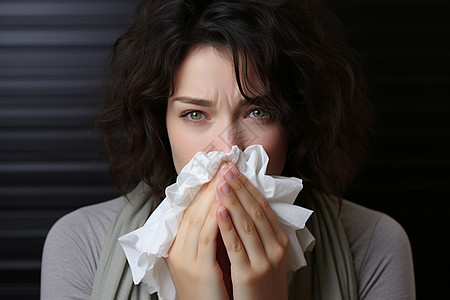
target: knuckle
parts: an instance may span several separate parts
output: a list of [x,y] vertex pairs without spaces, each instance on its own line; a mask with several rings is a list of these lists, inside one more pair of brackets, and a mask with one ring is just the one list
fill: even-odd
[[254,233],[255,231],[255,227],[254,223],[250,220],[246,220],[242,225],[243,229],[246,233]]
[[262,207],[260,205],[256,205],[253,209],[253,215],[255,219],[260,219],[264,217],[264,213]]
[[231,222],[227,222],[229,223],[226,223],[223,229],[228,233],[233,233],[235,229],[234,228]]
[[273,254],[273,258],[276,263],[282,262],[286,257],[286,253],[287,251],[282,247],[280,246],[275,249]]
[[272,267],[270,263],[267,261],[263,261],[265,262],[262,262],[258,265],[259,269],[258,274],[261,276],[263,276],[271,272]]
[[242,251],[243,249],[242,243],[240,241],[236,241],[231,244],[231,248],[230,250],[236,253],[238,253]]
[[267,209],[271,208],[269,203],[265,197],[261,195],[259,195],[255,200],[260,204],[263,209]]
[[204,234],[201,234],[199,237],[199,244],[204,245],[205,245],[205,246],[210,244],[211,240],[212,239],[208,236]]

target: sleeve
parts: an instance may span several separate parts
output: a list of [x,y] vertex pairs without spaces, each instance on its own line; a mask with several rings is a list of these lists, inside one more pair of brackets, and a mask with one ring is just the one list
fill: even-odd
[[86,238],[85,232],[87,223],[83,222],[83,216],[78,212],[74,212],[63,217],[54,224],[48,234],[44,245],[41,270],[41,299],[89,299],[95,271],[94,255],[90,243]]
[[107,232],[121,205],[121,198],[109,201],[94,205],[84,207],[77,210],[64,216],[55,223],[49,232],[44,245],[41,270],[41,300],[54,299],[90,299],[97,266],[97,262],[100,256],[102,245]]
[[372,235],[368,244],[360,267],[356,271],[359,278],[359,291],[360,299],[368,300],[383,299],[391,299],[395,300],[406,299],[415,299],[415,294],[414,271],[411,247],[406,233],[399,223],[390,217],[381,213],[378,221],[373,229]]

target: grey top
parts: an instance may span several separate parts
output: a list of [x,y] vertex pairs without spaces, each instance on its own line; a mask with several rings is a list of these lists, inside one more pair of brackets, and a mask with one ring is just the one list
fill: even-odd
[[[414,275],[411,250],[408,238],[402,227],[390,217],[384,214],[361,206],[348,201],[343,201],[340,217],[352,251],[358,288],[359,299],[369,300],[388,299],[415,299],[415,292]],[[92,288],[103,241],[111,224],[119,211],[124,199],[120,197],[113,200],[81,208],[63,217],[54,224],[47,237],[43,252],[41,282],[41,299],[90,299]]]

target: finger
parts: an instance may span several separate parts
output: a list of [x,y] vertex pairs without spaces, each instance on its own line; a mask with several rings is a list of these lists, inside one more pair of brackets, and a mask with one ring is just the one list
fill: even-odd
[[189,221],[191,217],[190,213],[191,214],[194,209],[195,212],[195,201],[192,201],[188,207],[184,212],[178,230],[171,247],[169,251],[169,252],[174,253],[174,252],[183,251],[184,243],[188,229]]
[[[281,226],[275,213],[272,209],[268,201],[262,194],[248,179],[248,178],[238,171],[237,167],[233,164],[230,164],[230,166],[224,173],[224,175],[228,171],[235,174],[236,179],[238,180],[245,189],[259,205],[262,209],[266,218],[270,225],[279,243],[286,249],[288,245],[289,241],[284,231]],[[234,166],[234,169],[230,168]]]
[[222,205],[226,207],[236,231],[244,247],[250,261],[264,259],[266,258],[266,253],[261,241],[257,230],[253,221],[246,212],[230,187],[227,183],[221,181],[218,185],[217,189],[218,191],[218,196]]
[[198,253],[198,243],[200,234],[208,215],[210,209],[215,200],[215,186],[218,182],[218,178],[213,178],[213,180],[207,184],[204,184],[195,198],[196,200],[187,208],[183,217],[183,227],[180,233],[184,235],[182,247],[183,254],[188,258],[195,259]]
[[243,267],[248,267],[250,264],[247,254],[241,241],[237,233],[230,217],[227,210],[224,206],[220,205],[216,211],[216,215],[217,221],[222,239],[224,243],[228,256],[232,265]]
[[263,246],[267,253],[270,253],[272,249],[277,249],[278,240],[271,225],[267,219],[263,209],[259,203],[254,198],[249,192],[245,186],[238,180],[239,172],[232,164],[224,173],[224,178],[230,186],[242,206],[254,223],[258,232],[259,237]]
[[219,205],[218,201],[214,201],[214,202],[211,206],[206,219],[199,236],[198,257],[205,263],[208,265],[213,265],[216,261],[217,244],[216,242],[219,229],[216,217],[216,211]]

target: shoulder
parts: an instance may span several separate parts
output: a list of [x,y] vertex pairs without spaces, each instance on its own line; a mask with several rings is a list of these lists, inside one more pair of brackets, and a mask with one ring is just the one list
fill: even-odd
[[359,287],[359,293],[360,299],[410,299],[414,298],[414,273],[413,269],[411,249],[408,237],[404,229],[399,223],[389,216],[385,214],[356,204],[348,201],[344,201],[341,209],[340,218],[347,236],[354,259],[354,265]]
[[389,216],[381,212],[376,211],[351,202],[344,200],[340,212],[340,218],[349,239],[349,244],[368,244],[375,238],[381,236],[385,239],[391,239],[405,242],[409,245],[408,238],[405,231],[399,223]]
[[42,263],[41,286],[41,295],[42,299],[50,299],[64,295],[77,295],[81,298],[90,298],[90,290],[94,277],[103,242],[110,226],[120,209],[125,200],[123,196],[109,201],[80,208],[64,216],[53,225],[46,238],[43,252]]
[[111,223],[114,219],[123,203],[124,199],[120,197],[115,199],[97,204],[86,206],[67,214],[61,218],[53,225],[48,234],[46,240],[46,244],[55,244],[57,241],[57,247],[69,246],[72,243],[88,242],[82,245],[84,247],[99,248],[95,250],[100,250],[102,242],[105,237]]
[[58,234],[59,233],[64,232],[64,236],[68,234],[67,229],[70,229],[70,233],[73,235],[82,234],[94,234],[95,238],[102,237],[102,234],[106,234],[109,226],[119,211],[124,201],[123,196],[115,199],[100,203],[82,207],[72,212],[67,214],[58,220],[52,227],[48,234],[48,238]]

